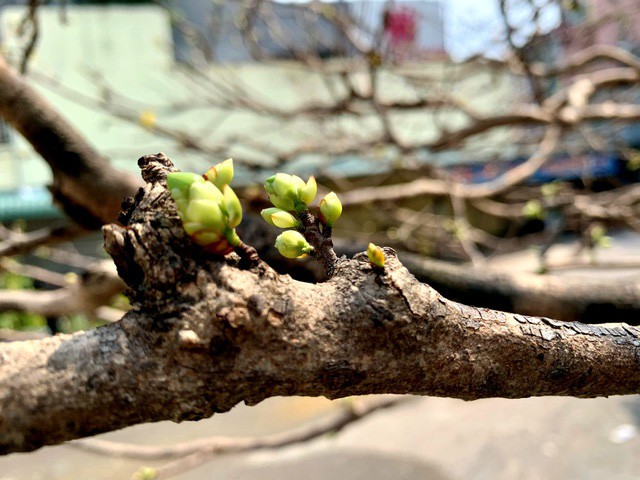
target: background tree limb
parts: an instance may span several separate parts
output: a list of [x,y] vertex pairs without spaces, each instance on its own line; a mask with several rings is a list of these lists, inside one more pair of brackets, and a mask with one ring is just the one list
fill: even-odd
[[0,58],[0,115],[27,140],[49,165],[53,174],[53,183],[50,188],[54,198],[75,222],[88,229],[95,229],[106,223],[115,221],[123,197],[134,193],[141,183],[132,175],[114,170],[109,164],[73,127]]

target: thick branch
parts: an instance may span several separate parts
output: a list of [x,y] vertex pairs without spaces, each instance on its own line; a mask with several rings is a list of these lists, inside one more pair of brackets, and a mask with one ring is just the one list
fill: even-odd
[[25,138],[50,166],[53,174],[52,194],[71,218],[84,228],[97,228],[103,224],[115,221],[123,197],[134,193],[139,183],[133,176],[113,169],[103,157],[96,152],[78,132],[0,58],[0,115]]
[[597,323],[609,318],[637,325],[640,317],[640,281],[622,280],[613,280],[608,283],[572,278],[560,278],[547,275],[539,275],[520,273],[516,274],[475,268],[429,259],[412,254],[405,253],[400,256],[404,265],[420,280],[430,285],[449,298],[479,306],[532,315],[552,316],[557,319],[587,323]]
[[[277,274],[263,265],[247,271],[209,256],[191,243],[183,230],[163,181],[170,164],[164,156],[151,156],[140,159],[145,179],[150,182],[125,216],[127,227],[105,226],[105,243],[128,287],[133,309],[120,322],[85,333],[0,345],[0,452],[22,451],[147,421],[199,419],[229,409],[242,400],[251,405],[273,395],[322,395],[332,398],[370,393],[407,393],[465,398],[504,397],[515,398],[536,395],[590,396],[640,393],[640,331],[625,324],[592,326],[467,307],[444,299],[433,289],[412,277],[387,248],[385,274],[374,273],[365,255],[339,262],[334,277],[322,284],[305,284]],[[616,321],[614,315],[603,317],[601,321]]]

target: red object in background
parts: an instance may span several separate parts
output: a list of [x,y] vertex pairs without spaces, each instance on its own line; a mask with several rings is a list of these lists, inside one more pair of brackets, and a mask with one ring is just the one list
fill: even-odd
[[401,44],[406,45],[414,42],[416,37],[416,12],[406,7],[394,9],[385,12],[384,25],[385,23],[385,31],[389,37],[391,45]]

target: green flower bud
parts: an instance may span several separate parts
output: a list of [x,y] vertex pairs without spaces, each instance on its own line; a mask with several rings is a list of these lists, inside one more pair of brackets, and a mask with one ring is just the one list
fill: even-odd
[[303,180],[299,177],[283,173],[279,173],[268,178],[265,182],[265,188],[269,195],[269,199],[275,207],[288,211],[307,207],[301,198],[301,192],[306,186]]
[[210,168],[204,175],[205,179],[215,185],[218,189],[222,190],[225,185],[229,185],[231,182],[234,174],[233,159],[228,159]]
[[294,230],[288,230],[279,235],[276,239],[275,245],[281,255],[288,258],[297,258],[312,251],[313,249],[304,238],[302,234]]
[[280,228],[296,228],[300,226],[300,222],[291,214],[286,211],[276,208],[269,208],[261,211],[261,215],[266,222],[273,226]]
[[200,183],[204,183],[204,179],[200,176],[194,173],[182,172],[174,172],[167,174],[167,180],[166,178],[168,188],[171,192],[174,198],[178,192],[185,197],[188,195],[189,189],[194,182]]
[[[242,206],[237,196],[231,187],[221,182],[221,189],[214,182],[205,181],[204,178],[192,173],[172,173],[167,176],[167,182],[178,209],[178,214],[183,223],[184,228],[194,242],[209,252],[221,255],[225,255],[233,251],[233,247],[240,245],[240,239],[234,229],[242,221]],[[214,167],[218,180],[226,182],[230,180],[233,174],[233,166],[230,159]]]
[[207,182],[201,183],[193,183],[189,190],[189,200],[210,200],[219,203],[223,200],[223,194],[216,186],[211,183]]
[[296,228],[300,226],[300,223],[294,216],[287,212],[282,210],[272,214],[271,219],[276,227],[281,228]]
[[334,192],[330,192],[330,193],[326,195],[320,203],[319,207],[320,209],[320,219],[322,223],[330,227],[331,227],[340,216],[342,212],[342,205],[338,197]]
[[132,480],[153,480],[157,478],[157,469],[150,467],[141,467],[138,471],[133,474]]
[[266,208],[260,212],[265,222],[274,227],[283,228],[298,228],[300,225],[300,221],[295,217],[288,212],[285,211],[278,208]]
[[227,227],[225,216],[217,202],[210,200],[190,200],[187,208],[185,212],[185,223],[190,222],[198,222],[208,227],[212,227],[219,232],[223,232]]
[[291,211],[295,210],[295,205],[293,201],[287,198],[279,197],[274,194],[270,194],[269,199],[274,206],[280,209],[287,211]]
[[526,218],[533,219],[543,220],[546,216],[546,212],[539,201],[534,199],[529,201],[524,205],[522,209],[522,213]]
[[308,205],[312,203],[317,193],[317,184],[314,176],[311,176],[308,180],[304,187],[300,191],[300,195],[302,202]]
[[242,207],[240,202],[237,196],[233,190],[229,185],[225,185],[223,197],[224,197],[224,209],[227,215],[228,219],[228,224],[230,228],[234,228],[238,226],[242,219]]
[[370,262],[375,266],[382,268],[384,268],[385,264],[385,257],[383,252],[381,248],[370,242],[367,249],[367,255]]
[[263,209],[260,213],[262,217],[268,224],[272,226],[277,226],[273,222],[270,216],[274,213],[284,211],[278,208],[273,207],[271,208]]

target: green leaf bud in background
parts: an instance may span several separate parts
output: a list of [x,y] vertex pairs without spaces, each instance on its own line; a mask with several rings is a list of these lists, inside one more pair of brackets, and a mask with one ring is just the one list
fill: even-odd
[[522,213],[526,218],[533,219],[542,220],[546,217],[546,212],[542,206],[542,204],[537,200],[530,200],[522,207]]

